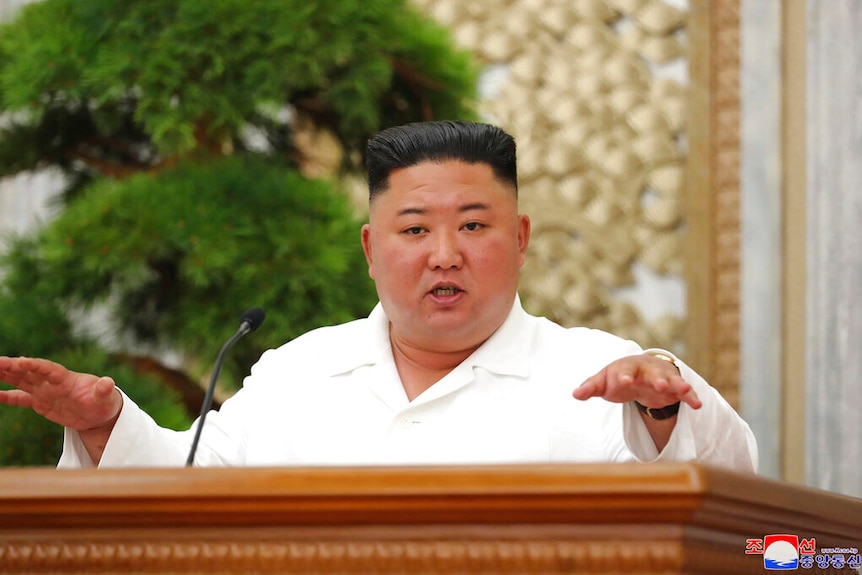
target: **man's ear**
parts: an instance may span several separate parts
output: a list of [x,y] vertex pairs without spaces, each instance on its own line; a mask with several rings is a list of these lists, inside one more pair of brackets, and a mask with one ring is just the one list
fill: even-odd
[[531,224],[529,216],[525,214],[521,214],[517,217],[519,218],[518,227],[518,246],[520,254],[520,263],[521,267],[525,263],[526,255],[530,237],[531,229]]
[[370,224],[364,224],[361,229],[361,242],[363,250],[368,266],[368,272],[370,277],[374,279],[371,239],[371,231]]

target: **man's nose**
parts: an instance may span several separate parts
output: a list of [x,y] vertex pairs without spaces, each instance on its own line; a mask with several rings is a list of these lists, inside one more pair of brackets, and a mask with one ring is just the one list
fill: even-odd
[[429,267],[433,269],[441,269],[460,268],[463,264],[463,255],[456,234],[440,233],[434,239],[432,251],[429,257]]

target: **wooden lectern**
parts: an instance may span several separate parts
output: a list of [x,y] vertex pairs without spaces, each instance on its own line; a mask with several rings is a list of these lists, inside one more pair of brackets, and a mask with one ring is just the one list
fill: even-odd
[[[709,574],[765,573],[764,555],[753,552],[768,534],[790,534],[819,550],[833,548],[848,552],[862,545],[862,501],[795,485],[689,464],[613,464],[605,465],[493,466],[467,467],[151,469],[61,471],[50,469],[0,469],[0,573],[444,573],[577,573]],[[854,572],[849,567],[820,569],[815,565],[796,572]]]

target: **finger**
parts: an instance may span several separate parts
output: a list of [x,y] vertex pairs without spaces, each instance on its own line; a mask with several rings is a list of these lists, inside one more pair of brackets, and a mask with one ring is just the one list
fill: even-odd
[[20,368],[30,375],[30,378],[35,381],[55,384],[64,382],[71,373],[68,369],[61,365],[52,361],[38,358],[29,358],[25,357],[20,359],[19,364]]
[[20,358],[1,358],[7,361],[0,362],[0,380],[9,385],[19,388],[25,387],[28,392],[31,384],[28,378],[28,371],[22,368],[20,362]]
[[627,370],[623,370],[616,374],[616,383],[623,386],[627,386],[632,384],[635,380],[635,375],[633,371]]
[[603,395],[606,387],[605,383],[606,381],[605,370],[597,374],[592,376],[585,381],[573,391],[573,396],[575,399],[584,400],[594,397]]
[[104,399],[110,397],[113,393],[115,389],[115,381],[111,378],[106,376],[98,379],[93,386],[93,393],[94,397]]
[[10,383],[25,391],[33,392],[36,387],[45,384],[53,386],[67,384],[75,374],[60,364],[44,359],[22,357],[15,361],[11,369],[11,373],[15,381]]
[[15,358],[4,356],[0,356],[0,378],[6,377],[14,372],[14,368],[18,360]]
[[672,380],[672,385],[675,391],[675,394],[679,401],[683,402],[695,409],[702,407],[702,402],[699,398],[696,392],[689,383],[685,382],[681,377],[677,377]]
[[0,403],[17,407],[32,408],[32,397],[29,393],[16,389],[11,390],[0,390]]
[[606,400],[621,403],[631,401],[636,399],[639,393],[639,383],[641,383],[641,376],[639,372],[636,368],[625,367],[617,371],[609,370],[607,381],[607,389],[603,396]]
[[671,387],[670,383],[667,378],[662,376],[658,376],[647,380],[647,383],[658,393],[665,393],[671,391]]
[[117,388],[113,379],[106,376],[98,379],[93,383],[91,387],[94,404],[94,411],[91,412],[91,421],[95,422],[96,426],[100,426],[118,416],[123,404],[122,395]]

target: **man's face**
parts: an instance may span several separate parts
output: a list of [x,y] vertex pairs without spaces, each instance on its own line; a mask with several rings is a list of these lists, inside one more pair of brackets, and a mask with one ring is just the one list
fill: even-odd
[[375,280],[379,298],[391,322],[390,336],[420,350],[447,353],[470,350],[484,342],[505,320],[516,295],[519,271],[524,262],[530,231],[529,217],[517,213],[517,202],[513,188],[497,180],[488,165],[450,161],[441,163],[428,162],[393,171],[389,178],[389,187],[371,202],[369,224],[362,228],[362,243],[369,267],[369,274]]

